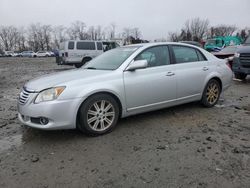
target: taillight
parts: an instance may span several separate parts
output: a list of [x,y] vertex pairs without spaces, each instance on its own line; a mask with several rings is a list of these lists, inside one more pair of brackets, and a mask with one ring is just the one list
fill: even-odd
[[65,57],[68,57],[68,52],[65,52]]
[[228,60],[226,63],[226,64],[232,71],[232,66]]

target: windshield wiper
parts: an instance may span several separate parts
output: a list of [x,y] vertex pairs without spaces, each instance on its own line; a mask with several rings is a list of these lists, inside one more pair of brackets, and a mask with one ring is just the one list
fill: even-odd
[[93,67],[88,67],[84,69],[90,69],[95,70],[97,68]]

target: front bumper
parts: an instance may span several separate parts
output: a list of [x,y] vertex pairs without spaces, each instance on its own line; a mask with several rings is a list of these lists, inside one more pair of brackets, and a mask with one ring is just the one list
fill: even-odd
[[239,58],[234,58],[232,66],[232,69],[234,73],[241,73],[245,74],[250,75],[250,62],[248,66],[245,65],[245,66],[242,65]]
[[[35,104],[32,102],[27,103],[23,105],[18,103],[18,117],[21,122],[26,125],[35,128],[47,130],[66,129],[72,129],[76,128],[76,120],[78,109],[83,99],[79,98],[75,98],[77,99],[62,100],[58,100],[46,102],[38,103],[40,104]],[[38,121],[41,118],[46,118],[48,119],[48,123],[44,125]]]

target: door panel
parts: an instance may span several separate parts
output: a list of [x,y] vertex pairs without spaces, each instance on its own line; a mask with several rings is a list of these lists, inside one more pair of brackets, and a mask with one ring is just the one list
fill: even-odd
[[133,71],[128,71],[124,72],[124,81],[125,91],[126,95],[127,109],[142,107],[146,105],[152,105],[156,103],[166,102],[167,101],[176,99],[176,80],[175,75],[167,76],[168,72],[174,72],[173,68],[176,65],[165,65],[167,66],[162,66],[144,69]]
[[177,88],[177,99],[180,98],[196,95],[198,95],[202,94],[204,86],[205,80],[209,71],[209,67],[208,66],[207,61],[198,61],[196,62],[186,63],[180,64],[176,64],[176,68]]
[[203,91],[205,81],[208,74],[211,70],[209,70],[208,62],[205,57],[198,49],[191,47],[187,46],[183,46],[173,45],[172,48],[176,64],[176,68],[177,90],[177,99],[193,97],[201,95]]

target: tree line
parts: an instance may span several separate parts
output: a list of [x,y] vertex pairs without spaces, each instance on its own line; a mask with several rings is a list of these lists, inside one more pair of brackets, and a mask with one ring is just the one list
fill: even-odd
[[124,42],[130,42],[127,40],[131,40],[131,36],[134,39],[138,39],[142,37],[142,34],[139,28],[135,27],[136,28],[126,27],[120,34],[116,30],[116,24],[112,23],[108,26],[104,27],[100,25],[96,26],[87,26],[84,22],[80,21],[74,21],[69,27],[61,26],[63,25],[55,26],[40,23],[32,24],[26,27],[4,26],[0,26],[0,51],[8,51],[12,50],[15,51],[34,50],[32,51],[47,50],[58,49],[61,42],[68,40],[111,40],[116,38],[123,39]]
[[[34,50],[32,51],[47,50],[58,49],[60,42],[67,40],[111,40],[117,38],[122,39],[124,44],[127,44],[135,42],[141,42],[142,34],[141,30],[137,27],[132,28],[130,27],[123,28],[122,32],[116,32],[116,23],[112,23],[108,26],[104,27],[100,25],[96,26],[87,26],[83,21],[75,21],[68,27],[60,25],[58,26],[54,26],[40,23],[32,24],[26,27],[4,26],[0,26],[0,51],[8,51],[12,50],[15,51]],[[210,26],[209,20],[207,19],[194,18],[186,21],[180,31],[172,32],[168,33],[167,39],[161,39],[161,41],[196,41],[200,42],[205,39],[212,38],[216,36],[226,36],[235,35],[239,36],[244,40],[250,33],[250,28],[240,29],[233,25],[226,25]]]
[[186,21],[180,31],[173,32],[169,32],[168,36],[168,40],[171,41],[175,42],[180,41],[195,41],[200,42],[205,39],[212,38],[216,36],[231,36],[233,35],[241,37],[244,40],[250,33],[250,28],[245,27],[244,29],[240,29],[238,28],[234,25],[227,25],[223,24],[216,26],[210,26],[209,20],[207,19],[193,18],[195,19],[188,20]]

